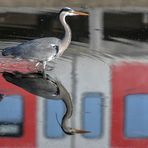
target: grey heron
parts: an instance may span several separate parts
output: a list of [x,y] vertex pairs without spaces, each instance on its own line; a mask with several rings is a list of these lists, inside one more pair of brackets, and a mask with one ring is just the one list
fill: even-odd
[[11,56],[19,59],[36,60],[43,63],[43,69],[45,70],[46,65],[47,61],[50,61],[62,55],[63,53],[68,47],[71,41],[71,30],[69,26],[66,22],[66,16],[72,16],[81,15],[86,16],[89,14],[83,12],[75,11],[73,9],[66,7],[60,10],[59,18],[65,30],[65,35],[62,40],[54,37],[46,37],[33,40],[20,44],[16,46],[6,48],[2,50],[2,55],[5,56]]
[[3,76],[5,79],[5,80],[22,88],[35,95],[36,95],[49,99],[62,99],[66,107],[66,111],[62,119],[62,123],[60,125],[62,129],[66,134],[71,135],[76,134],[74,133],[84,134],[89,132],[90,131],[81,130],[73,128],[67,126],[67,122],[70,117],[71,117],[73,112],[73,108],[72,99],[70,95],[64,86],[58,81],[56,81],[48,75],[46,75],[46,79],[42,73],[32,73],[24,74],[17,72],[13,73],[5,72],[4,71]]

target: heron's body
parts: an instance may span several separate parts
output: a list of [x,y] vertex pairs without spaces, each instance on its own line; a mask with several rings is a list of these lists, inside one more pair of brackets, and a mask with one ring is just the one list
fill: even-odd
[[45,37],[47,38],[42,38],[29,41],[26,42],[13,47],[9,47],[4,49],[2,53],[4,56],[8,56],[10,55],[14,57],[16,57],[22,59],[32,60],[45,61],[49,61],[55,58],[57,55],[59,48],[60,44],[60,40],[58,38],[50,37]]
[[4,71],[3,76],[8,82],[15,84],[15,85],[20,87],[33,94],[41,97],[49,99],[54,97],[55,96],[59,95],[59,91],[58,86],[55,81],[54,82],[51,78],[45,79],[43,78],[43,74],[41,73],[33,73],[23,74],[18,72],[12,73],[5,72]]
[[71,9],[66,7],[67,8],[63,8],[60,12],[59,18],[60,18],[61,23],[63,26],[65,30],[65,35],[63,39],[53,38],[54,37],[36,39],[31,41],[28,41],[17,46],[13,47],[6,48],[2,50],[2,55],[5,56],[12,56],[16,58],[31,60],[36,60],[40,62],[43,62],[44,70],[47,61],[50,61],[57,57],[61,56],[63,53],[68,47],[71,41],[71,30],[65,19],[67,15],[68,16],[83,15],[88,15],[88,14],[80,12],[77,12]]

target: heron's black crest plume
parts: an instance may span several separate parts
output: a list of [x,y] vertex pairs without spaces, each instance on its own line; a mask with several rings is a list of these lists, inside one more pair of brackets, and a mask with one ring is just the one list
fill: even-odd
[[61,9],[59,13],[60,14],[62,12],[70,12],[74,11],[74,10],[68,7],[65,7]]

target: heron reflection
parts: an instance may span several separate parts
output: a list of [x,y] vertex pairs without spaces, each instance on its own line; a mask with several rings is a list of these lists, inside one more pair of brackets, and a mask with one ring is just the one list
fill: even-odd
[[45,78],[43,73],[33,73],[23,74],[19,72],[9,73],[10,72],[5,72],[4,71],[3,76],[5,79],[5,80],[18,86],[22,88],[35,95],[50,99],[63,99],[61,100],[65,103],[66,109],[66,111],[62,119],[62,123],[60,125],[63,131],[67,134],[72,135],[76,133],[82,134],[87,133],[90,131],[81,130],[73,128],[67,126],[67,122],[70,117],[71,117],[73,112],[73,108],[72,99],[70,95],[66,89],[59,80],[56,81],[48,75],[46,75],[46,78]]

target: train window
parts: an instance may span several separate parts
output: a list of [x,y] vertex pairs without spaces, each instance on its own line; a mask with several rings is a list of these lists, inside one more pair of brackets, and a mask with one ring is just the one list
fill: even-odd
[[14,96],[8,96],[4,97],[2,101],[0,103],[0,135],[1,137],[5,137],[8,136],[6,137],[13,136],[11,137],[20,136],[22,135],[22,131],[23,115],[23,104],[22,97],[17,95],[12,95]]
[[46,123],[45,130],[46,137],[51,138],[61,138],[65,135],[64,134],[59,124],[60,124],[65,111],[65,109],[64,102],[60,100],[46,100],[46,105],[45,109],[46,113],[45,118],[46,118],[45,123]]
[[91,132],[84,135],[85,138],[97,138],[101,136],[102,130],[102,95],[100,94],[89,94],[85,96],[83,102],[84,100],[83,105],[83,126],[85,130],[90,131],[91,131]]
[[125,104],[125,133],[126,137],[133,138],[143,138],[148,137],[148,105],[148,94],[136,94],[134,95],[129,95],[126,97]]

